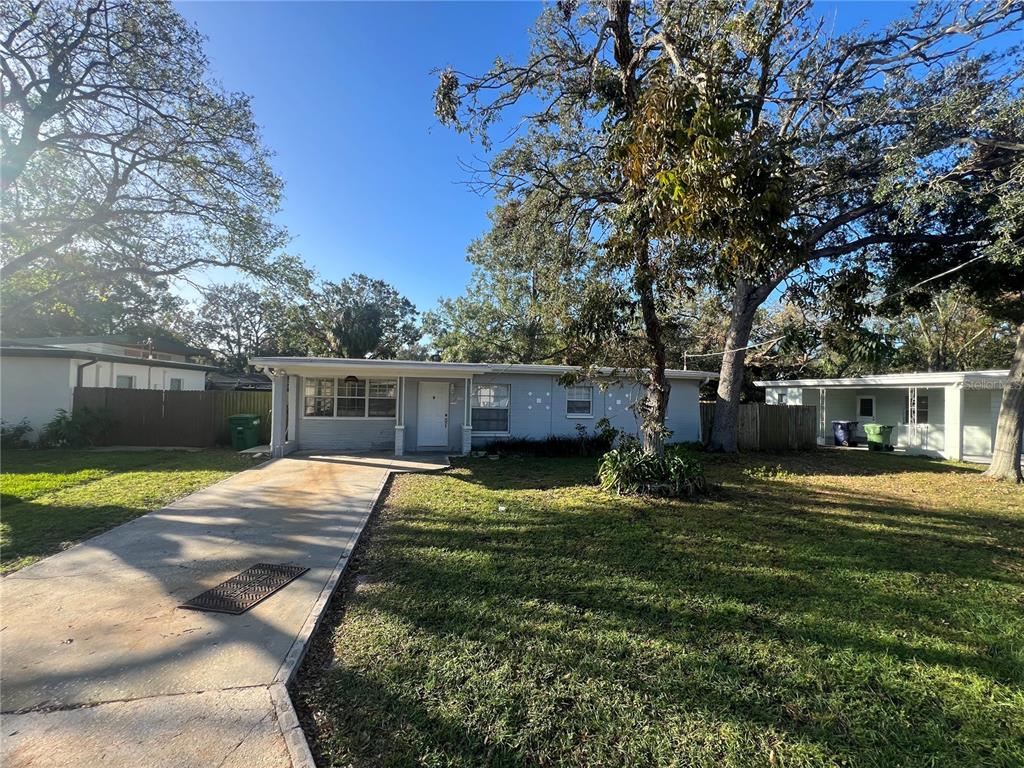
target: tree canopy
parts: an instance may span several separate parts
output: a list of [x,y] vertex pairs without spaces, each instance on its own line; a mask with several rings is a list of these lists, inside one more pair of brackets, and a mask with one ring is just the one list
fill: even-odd
[[277,255],[287,236],[273,221],[282,185],[272,169],[246,95],[225,91],[210,78],[200,35],[166,0],[74,0],[60,4],[41,0],[2,0],[0,7],[0,145],[2,149],[3,235],[0,244],[0,279],[21,278],[25,293],[20,304],[5,303],[7,313],[80,282],[108,286],[181,275],[208,266],[232,266],[257,277],[268,277],[280,270]]
[[[523,125],[508,147],[491,155],[486,171],[494,188],[506,198],[544,193],[572,212],[560,221],[595,241],[613,276],[628,276],[617,294],[636,305],[645,337],[654,421],[663,413],[657,372],[665,361],[665,299],[690,282],[729,294],[729,321],[721,363],[713,446],[735,451],[735,422],[747,349],[759,307],[781,290],[796,300],[838,289],[865,294],[878,261],[898,250],[919,246],[955,251],[982,241],[987,235],[969,222],[939,216],[955,199],[989,183],[1008,167],[1006,153],[995,149],[1019,140],[1008,130],[1007,106],[1019,100],[1020,68],[1013,47],[982,43],[1020,30],[1024,7],[1004,1],[918,3],[907,16],[882,29],[838,32],[805,0],[608,2],[602,5],[563,3],[544,9],[531,35],[531,52],[523,63],[498,60],[489,72],[475,75],[445,69],[440,76],[435,109],[441,121],[488,141],[494,127],[515,116]],[[1004,214],[1017,198],[1009,196],[1001,203]]]

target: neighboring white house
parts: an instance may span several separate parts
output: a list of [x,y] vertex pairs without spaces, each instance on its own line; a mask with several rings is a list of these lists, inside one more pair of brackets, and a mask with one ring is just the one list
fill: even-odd
[[7,424],[16,424],[26,419],[34,430],[27,438],[34,441],[59,409],[70,410],[75,386],[163,390],[205,390],[206,372],[215,368],[189,362],[190,348],[175,342],[141,341],[132,337],[109,336],[6,340],[0,343],[0,417]]
[[[603,417],[616,429],[638,434],[639,422],[631,406],[643,395],[640,386],[613,378],[610,370],[602,371],[599,379],[563,387],[559,377],[579,370],[570,366],[450,363],[330,358],[268,357],[252,359],[251,365],[268,373],[272,380],[272,454],[279,457],[295,450],[394,450],[396,455],[416,451],[440,451],[463,454],[490,441],[520,437],[541,439],[552,435],[575,435],[580,427],[592,432]],[[671,387],[666,424],[672,432],[671,441],[700,440],[699,385],[718,375],[702,371],[668,371]]]
[[758,381],[754,385],[766,388],[766,402],[770,404],[811,405],[818,407],[818,443],[832,444],[832,420],[858,421],[857,435],[863,440],[865,422],[894,425],[893,442],[909,452],[943,457],[948,459],[987,462],[991,460],[1002,389],[1008,378],[1009,370],[980,371],[892,374],[848,378]]

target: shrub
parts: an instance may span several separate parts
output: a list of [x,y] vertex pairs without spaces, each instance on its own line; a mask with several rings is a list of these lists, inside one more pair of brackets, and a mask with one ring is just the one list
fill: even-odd
[[19,423],[13,425],[5,421],[0,420],[0,447],[5,448],[22,448],[28,446],[27,433],[34,431],[27,419],[22,419]]
[[45,427],[40,437],[40,443],[47,447],[69,447],[74,448],[97,445],[103,442],[113,428],[113,420],[110,412],[102,409],[96,410],[84,407],[77,411],[70,413],[64,409],[58,409],[57,414]]
[[576,437],[553,435],[543,439],[525,438],[514,438],[492,441],[486,444],[484,449],[488,454],[507,455],[520,455],[550,458],[563,457],[594,457],[601,456],[611,448],[619,434],[610,424],[607,419],[602,419],[597,422],[595,431],[591,434],[584,425],[578,425]]
[[631,445],[608,451],[603,457],[598,468],[598,477],[602,488],[620,495],[646,495],[680,497],[689,497],[706,492],[707,487],[702,460],[689,450],[675,446],[667,447],[663,456],[645,453],[637,446]]

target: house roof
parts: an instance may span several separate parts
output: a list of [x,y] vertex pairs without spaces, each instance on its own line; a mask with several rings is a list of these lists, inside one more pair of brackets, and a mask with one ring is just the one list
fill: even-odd
[[[320,371],[343,370],[351,374],[378,375],[385,371],[393,375],[422,375],[426,374],[467,376],[472,375],[513,373],[518,374],[562,375],[581,371],[580,366],[527,364],[473,363],[314,357],[260,357],[250,360],[250,364],[263,370],[280,369],[287,371]],[[704,371],[671,369],[666,372],[667,378],[701,380],[718,378],[718,374]],[[617,376],[616,369],[605,367],[597,369],[600,376]]]
[[230,390],[263,391],[270,391],[272,387],[271,378],[261,373],[229,373],[218,371],[209,373],[207,380],[207,389]]
[[20,344],[34,346],[62,346],[66,344],[80,344],[103,343],[131,346],[148,346],[154,351],[188,356],[206,354],[205,350],[196,348],[176,339],[157,335],[129,334],[108,334],[106,335],[91,335],[48,337],[32,337],[4,339],[2,344]]
[[1001,387],[1009,377],[1009,369],[954,372],[930,372],[869,375],[847,378],[798,379],[754,382],[757,387],[801,387],[834,388],[876,387],[939,386],[985,383],[986,385]]
[[21,343],[3,342],[0,346],[0,358],[23,357],[77,359],[85,361],[92,360],[110,362],[118,362],[157,367],[207,371],[218,370],[215,366],[169,360],[161,360],[103,353],[97,353],[74,348],[50,346],[40,346]]

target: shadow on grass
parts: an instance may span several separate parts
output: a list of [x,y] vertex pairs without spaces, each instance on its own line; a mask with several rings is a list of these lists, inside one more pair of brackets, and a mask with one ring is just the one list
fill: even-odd
[[[1012,764],[1024,756],[1024,711],[1014,693],[1024,681],[1023,571],[1012,566],[1024,555],[1024,531],[1013,517],[959,508],[924,509],[890,494],[746,478],[703,503],[616,499],[591,488],[593,460],[465,462],[444,478],[416,479],[398,493],[350,573],[349,591],[332,606],[333,625],[318,640],[317,662],[305,669],[298,689],[310,731],[319,734],[323,764],[409,765],[429,758],[469,765],[546,764],[609,765],[720,762],[800,764],[911,764],[921,755],[944,764]],[[970,470],[901,457],[897,471],[969,474]],[[873,474],[896,463],[856,457],[844,475]],[[351,588],[358,573],[372,582],[359,592]],[[756,457],[776,462],[792,456]]]

